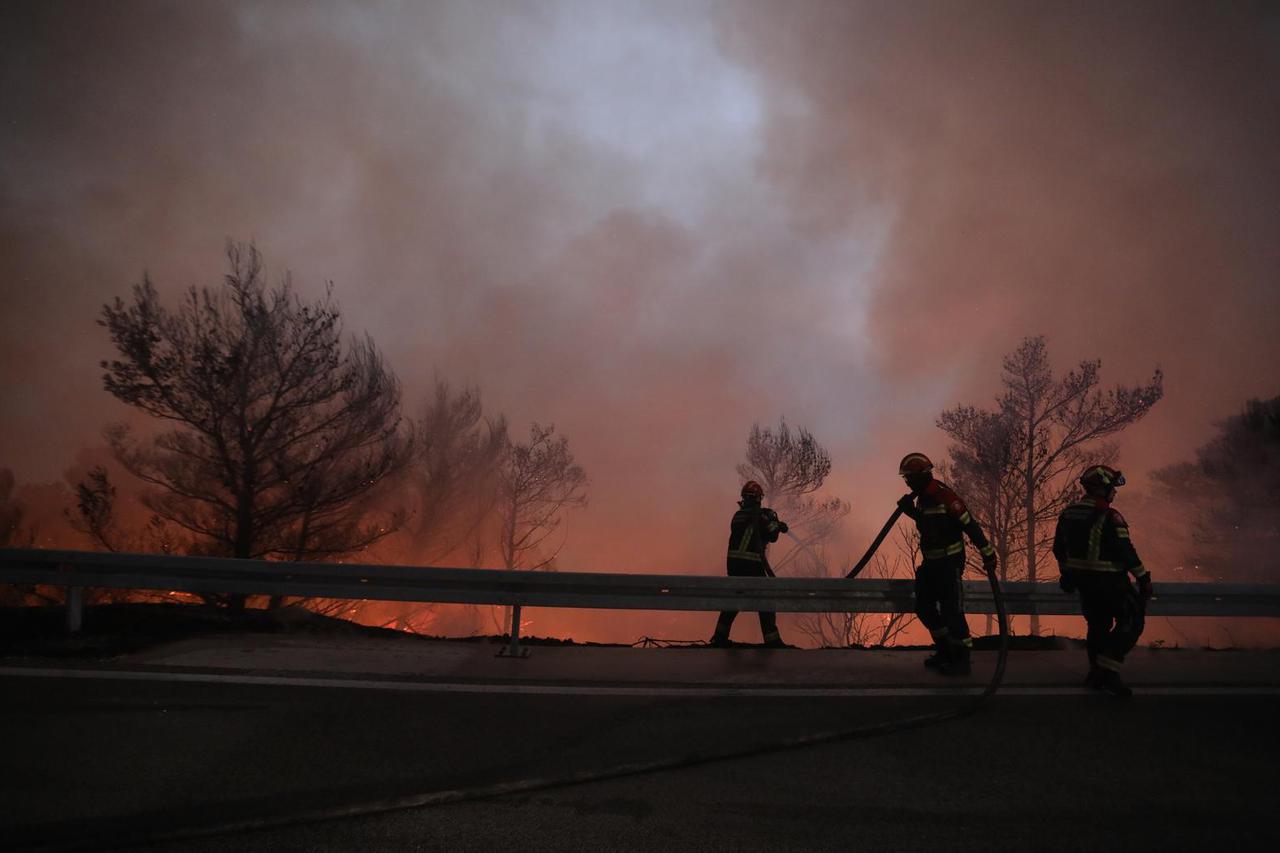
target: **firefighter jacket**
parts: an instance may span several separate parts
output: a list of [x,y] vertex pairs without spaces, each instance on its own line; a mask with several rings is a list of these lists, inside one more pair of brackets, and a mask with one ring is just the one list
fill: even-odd
[[760,562],[764,562],[767,545],[777,540],[784,527],[774,510],[756,505],[744,505],[736,512],[731,521],[731,528],[728,545],[728,558]]
[[943,559],[964,553],[963,534],[967,534],[974,546],[978,548],[984,559],[994,556],[994,552],[979,524],[968,511],[962,499],[946,485],[935,479],[917,495],[913,506],[904,509],[904,513],[914,520],[920,533],[920,547],[925,561]]
[[1078,571],[1129,573],[1139,579],[1147,574],[1131,541],[1127,523],[1121,514],[1105,500],[1087,496],[1065,508],[1059,516],[1054,539],[1053,552],[1063,572]]

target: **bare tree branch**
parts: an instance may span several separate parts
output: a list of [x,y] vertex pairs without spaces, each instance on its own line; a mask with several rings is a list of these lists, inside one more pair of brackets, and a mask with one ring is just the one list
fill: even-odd
[[[953,441],[945,471],[990,536],[1000,564],[1002,579],[1019,578],[1036,581],[1041,560],[1047,556],[1052,543],[1037,534],[1040,528],[1052,522],[1075,494],[1074,478],[1088,465],[1111,462],[1116,458],[1116,446],[1104,441],[1143,417],[1163,396],[1163,373],[1157,368],[1148,384],[1099,390],[1101,360],[1084,361],[1058,379],[1053,376],[1044,336],[1026,337],[1015,351],[1003,358],[1003,391],[993,412],[963,405],[943,412],[936,423]],[[1032,617],[1032,633],[1038,631],[1038,617]]]
[[560,526],[563,512],[566,508],[585,506],[588,481],[584,469],[576,464],[565,437],[554,437],[554,426],[533,423],[527,443],[507,443],[499,467],[499,548],[504,567],[538,569],[550,567],[561,546],[557,546],[550,555],[540,550],[542,545]]

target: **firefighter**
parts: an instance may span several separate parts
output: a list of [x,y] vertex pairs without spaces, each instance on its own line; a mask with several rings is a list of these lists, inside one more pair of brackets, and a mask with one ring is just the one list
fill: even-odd
[[968,511],[962,499],[947,486],[933,477],[931,460],[924,453],[911,453],[902,459],[899,470],[911,491],[897,502],[903,513],[914,520],[919,531],[922,562],[915,572],[916,613],[922,624],[929,629],[936,652],[926,660],[924,665],[946,675],[969,675],[972,644],[964,611],[962,576],[965,565],[964,533],[982,555],[984,569],[992,573],[996,565],[996,556],[981,527]]
[[[788,527],[772,509],[762,506],[763,487],[753,479],[742,485],[739,508],[732,517],[727,556],[727,572],[729,576],[775,576],[768,563],[766,552],[768,544],[777,541],[779,534],[788,532]],[[785,646],[778,631],[775,612],[763,612],[758,613],[764,645],[777,648]],[[710,644],[721,647],[728,646],[731,626],[736,616],[737,611],[725,611],[720,614]]]
[[[1132,690],[1121,680],[1120,671],[1126,654],[1134,647],[1144,628],[1146,602],[1152,597],[1151,575],[1143,566],[1131,541],[1127,521],[1111,505],[1118,487],[1126,483],[1120,471],[1105,465],[1095,465],[1086,470],[1079,480],[1086,494],[1060,512],[1052,550],[1060,568],[1060,586],[1064,592],[1079,592],[1082,612],[1087,624],[1087,649],[1090,667],[1086,682],[1088,686],[1122,697],[1131,696]],[[1129,573],[1138,581],[1137,590],[1129,580]]]

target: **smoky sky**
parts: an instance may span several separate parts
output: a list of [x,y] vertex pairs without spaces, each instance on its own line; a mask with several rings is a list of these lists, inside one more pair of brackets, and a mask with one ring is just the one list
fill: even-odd
[[580,3],[8,3],[0,13],[0,384],[0,462],[26,481],[55,480],[107,422],[126,415],[101,389],[97,361],[111,354],[98,309],[148,272],[166,297],[219,280],[225,239],[255,239],[273,268],[313,296],[331,279],[349,331],[370,333],[405,384],[406,413],[415,416],[434,376],[480,387],[488,410],[507,414],[517,435],[533,420],[556,423],[591,476],[590,507],[569,517],[565,568],[718,571],[723,527],[738,485],[734,469],[752,421],[805,424],[830,448],[835,464],[829,490],[854,502],[855,520],[868,524],[896,497],[895,463],[905,451],[946,449],[932,421],[943,407],[995,397],[1000,357],[1028,334],[1046,334],[1058,366],[1100,356],[1105,381],[1135,383],[1164,367],[1168,396],[1122,443],[1122,467],[1142,471],[1184,457],[1247,397],[1278,394],[1280,229],[1280,26],[1273,6],[1199,3]]

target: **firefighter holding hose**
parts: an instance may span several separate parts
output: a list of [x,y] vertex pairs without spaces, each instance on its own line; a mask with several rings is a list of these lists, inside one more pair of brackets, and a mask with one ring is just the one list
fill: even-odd
[[[727,573],[731,576],[774,576],[767,559],[767,545],[778,540],[779,534],[788,532],[788,526],[779,519],[775,511],[762,505],[764,493],[763,487],[753,479],[742,485],[738,507],[731,520],[727,554]],[[768,647],[780,648],[785,646],[778,632],[776,614],[772,612],[758,612],[764,643]],[[737,611],[725,611],[720,614],[710,644],[719,647],[728,646],[730,630]]]
[[916,615],[930,632],[936,652],[924,662],[926,666],[948,676],[970,675],[970,654],[972,643],[964,610],[962,576],[965,565],[964,534],[979,549],[987,575],[994,575],[996,556],[981,527],[968,511],[963,500],[950,488],[933,477],[931,460],[924,453],[910,453],[901,460],[899,472],[912,492],[898,500],[898,507],[916,523],[919,532],[922,561],[915,574]]

